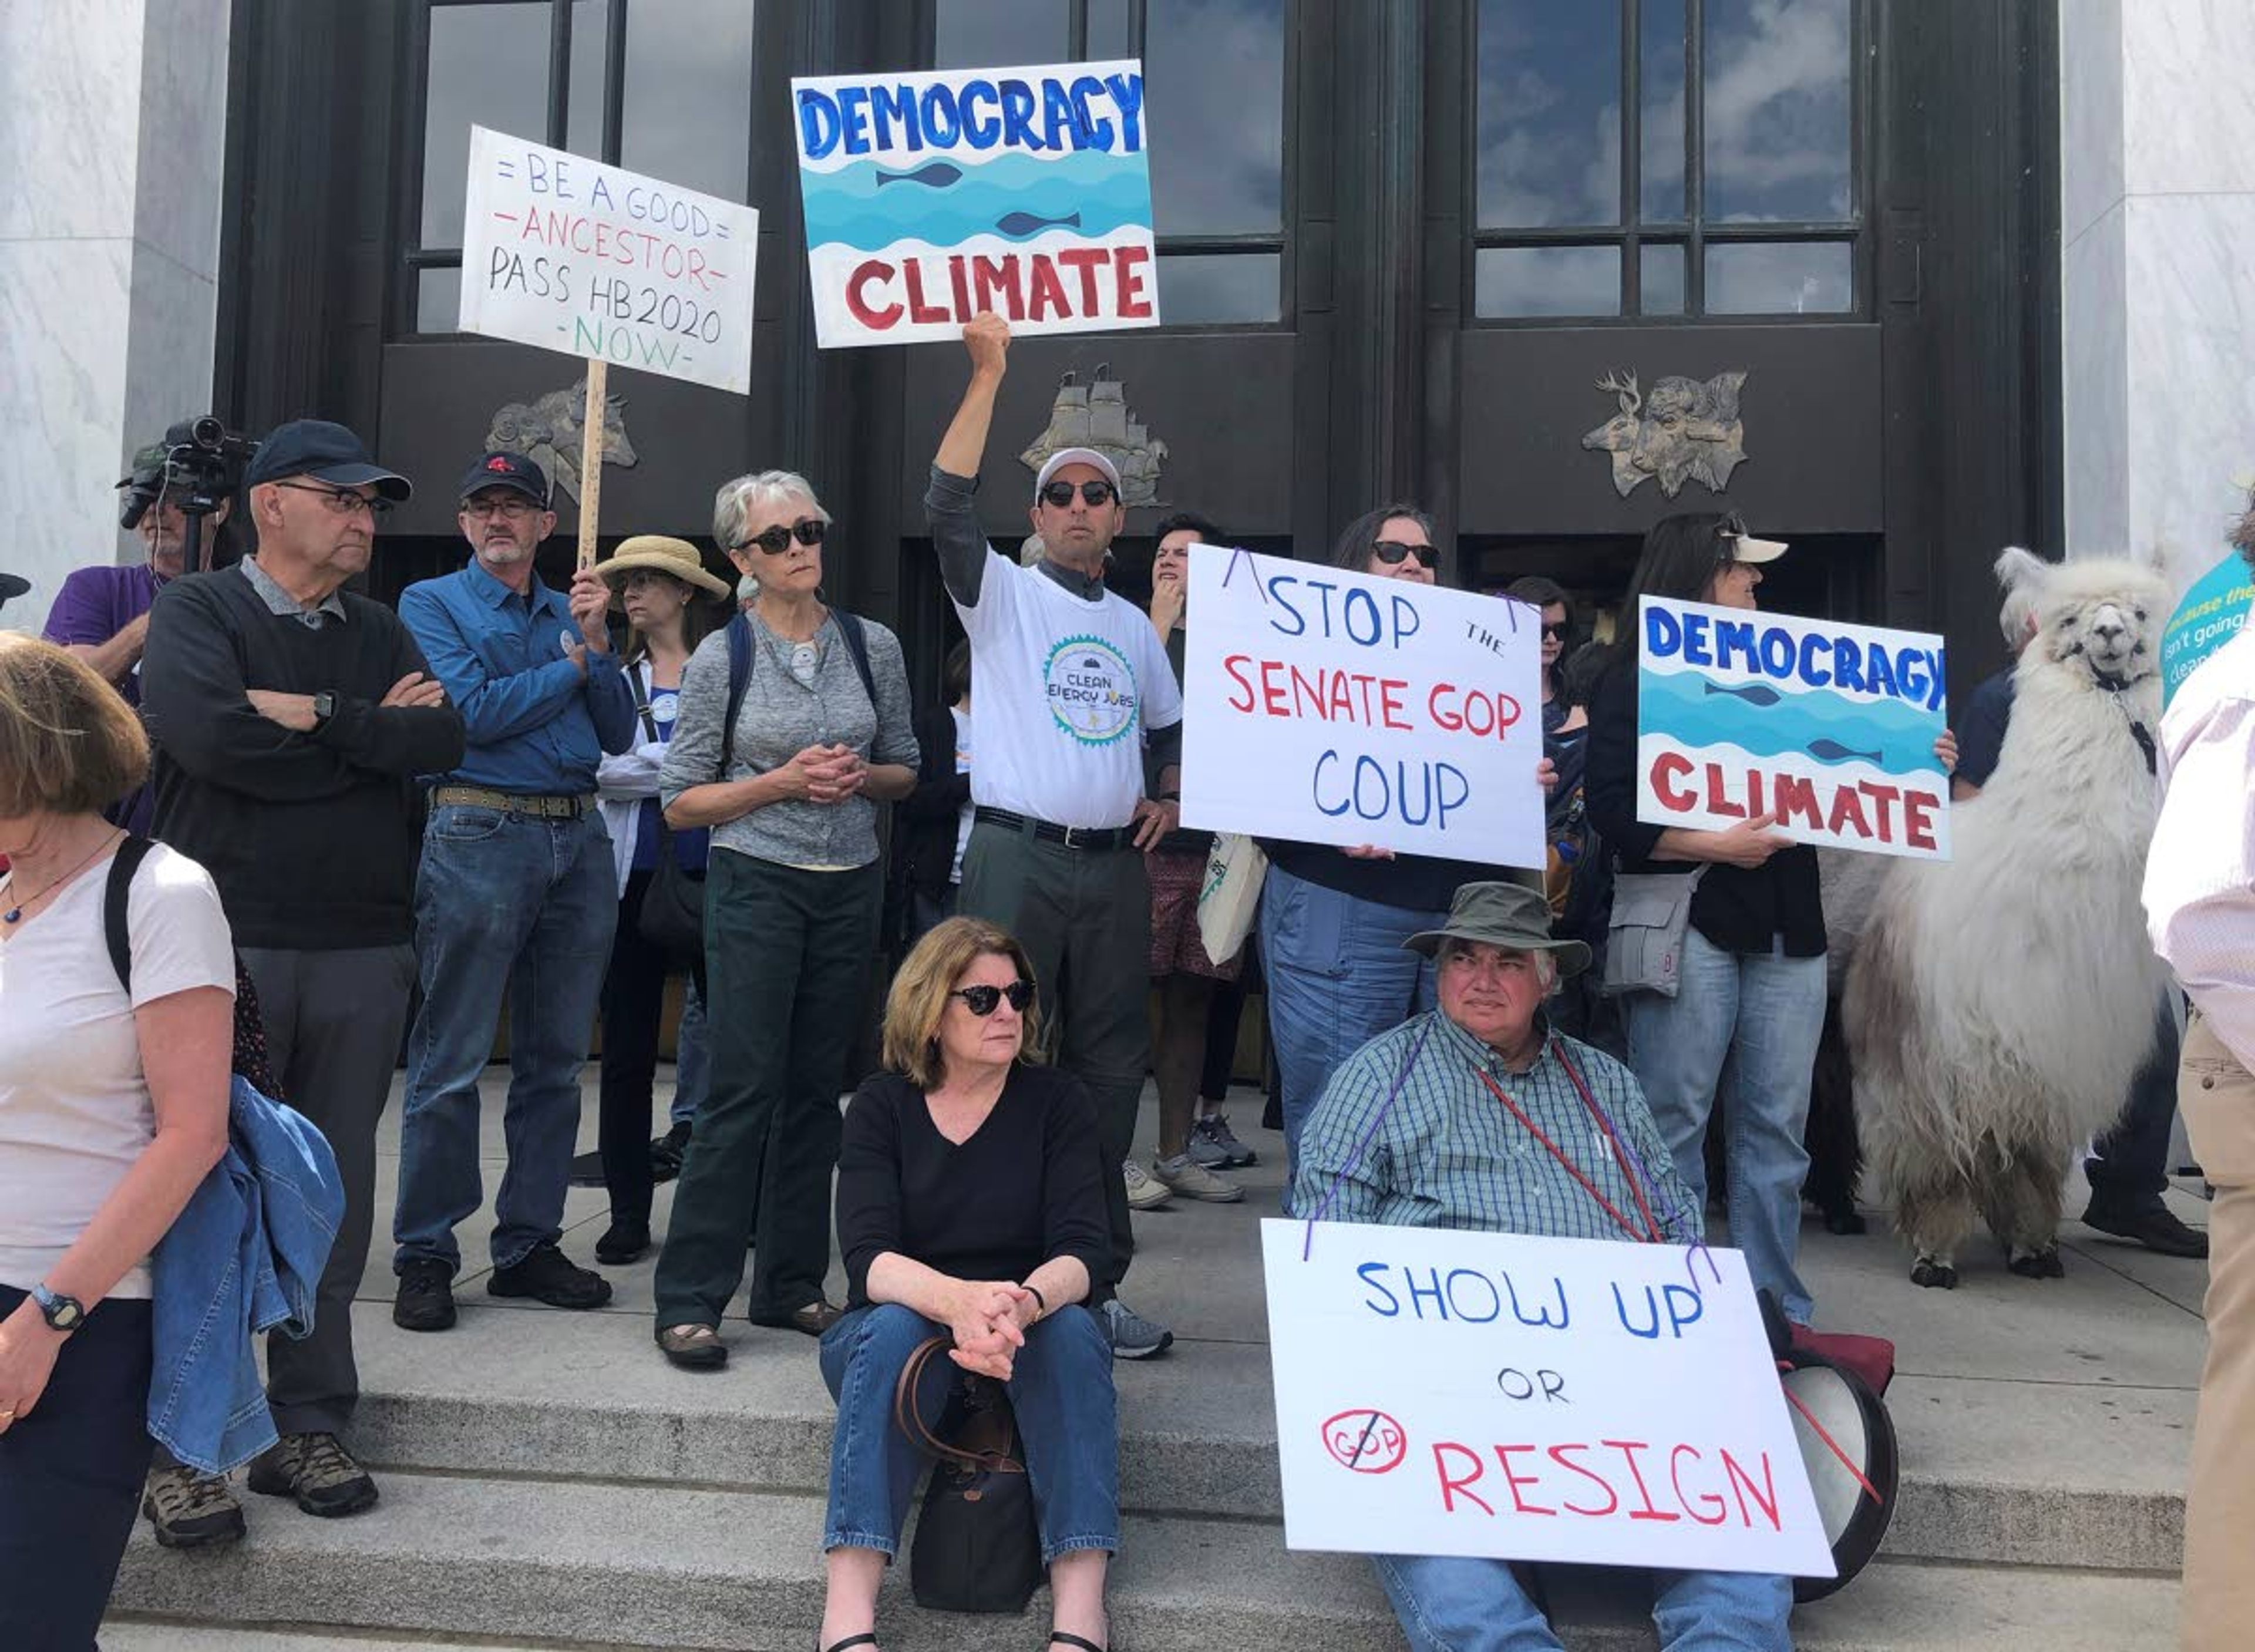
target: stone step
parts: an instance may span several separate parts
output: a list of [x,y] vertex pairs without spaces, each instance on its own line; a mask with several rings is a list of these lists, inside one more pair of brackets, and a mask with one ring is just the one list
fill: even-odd
[[[804,1652],[820,1610],[820,1501],[814,1496],[392,1473],[378,1508],[349,1521],[309,1520],[283,1503],[254,1499],[249,1541],[221,1552],[169,1553],[137,1531],[121,1573],[113,1606],[121,1615],[232,1625],[226,1644],[256,1652],[323,1652],[389,1632],[461,1641]],[[1199,1652],[1230,1645],[1326,1652],[1398,1652],[1403,1642],[1366,1564],[1354,1557],[1285,1552],[1278,1529],[1259,1522],[1178,1517],[1129,1519],[1112,1592],[1117,1644],[1142,1652]],[[1988,1652],[2112,1652],[2171,1643],[2177,1587],[2157,1578],[1883,1562],[1841,1594],[1796,1614],[1795,1641],[1803,1652],[1919,1652],[1978,1646]],[[896,1573],[882,1610],[889,1652],[1012,1652],[1037,1643],[1041,1620],[948,1616],[917,1611]],[[1570,1578],[1557,1614],[1573,1652],[1623,1652],[1652,1646],[1640,1604],[1594,1591],[1599,1573]],[[175,1646],[169,1625],[126,1624],[117,1646]],[[286,1626],[301,1639],[262,1647],[243,1633],[259,1625]]]
[[439,1641],[417,1633],[392,1631],[342,1632],[292,1626],[267,1628],[220,1627],[183,1621],[113,1613],[102,1626],[100,1652],[556,1652],[574,1643],[549,1640],[537,1644],[481,1636],[449,1636]]
[[[825,1487],[833,1410],[804,1338],[731,1324],[732,1363],[720,1373],[681,1373],[663,1363],[642,1313],[566,1315],[466,1300],[460,1326],[440,1338],[399,1333],[377,1304],[361,1304],[356,1324],[366,1393],[352,1438],[370,1464],[397,1468],[812,1494]],[[2185,1389],[2033,1384],[1903,1374],[1890,1391],[1904,1458],[1903,1490],[1886,1551],[1898,1558],[2173,1572],[2181,1562],[2182,1473],[2195,1396]],[[1129,1511],[1280,1521],[1282,1515],[1267,1345],[1195,1340],[1157,1360],[1120,1365],[1121,1501]]]

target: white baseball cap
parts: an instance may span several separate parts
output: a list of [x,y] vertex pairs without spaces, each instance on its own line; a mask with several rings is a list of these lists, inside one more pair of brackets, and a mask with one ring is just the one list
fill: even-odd
[[1069,447],[1055,453],[1042,465],[1036,477],[1034,491],[1037,497],[1060,467],[1077,463],[1088,466],[1097,470],[1109,482],[1116,496],[1121,490],[1120,475],[1113,462],[1099,451],[1085,447]]

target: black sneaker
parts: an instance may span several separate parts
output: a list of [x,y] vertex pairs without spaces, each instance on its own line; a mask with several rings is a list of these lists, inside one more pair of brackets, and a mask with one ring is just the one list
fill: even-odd
[[410,1262],[400,1272],[393,1313],[394,1324],[401,1328],[417,1332],[440,1332],[456,1324],[457,1311],[451,1287],[452,1270],[442,1262],[426,1259]]
[[599,1263],[612,1266],[630,1264],[639,1259],[650,1248],[651,1236],[648,1221],[635,1221],[615,1218],[595,1245],[595,1255]]
[[341,1517],[365,1511],[378,1501],[378,1489],[373,1480],[331,1433],[286,1434],[250,1464],[247,1481],[250,1491],[260,1494],[292,1497],[304,1513],[322,1517]]
[[167,1549],[191,1549],[237,1542],[244,1536],[245,1522],[242,1508],[224,1475],[203,1475],[193,1469],[178,1466],[151,1470],[146,1483],[141,1512],[151,1522],[158,1544]]
[[2186,1258],[2206,1258],[2209,1254],[2208,1234],[2184,1223],[2157,1196],[2146,1204],[2132,1206],[2110,1205],[2094,1196],[2082,1219],[2084,1224],[2109,1235],[2131,1241],[2159,1254]]
[[544,1243],[511,1267],[495,1269],[487,1280],[489,1295],[506,1297],[530,1297],[552,1306],[577,1311],[597,1309],[610,1300],[613,1288],[600,1275],[571,1263],[554,1243]]

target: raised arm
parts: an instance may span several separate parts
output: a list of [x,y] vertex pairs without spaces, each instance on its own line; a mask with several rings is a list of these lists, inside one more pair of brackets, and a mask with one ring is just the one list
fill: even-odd
[[964,327],[964,337],[972,364],[970,379],[960,404],[940,443],[933,462],[933,474],[925,500],[928,519],[944,581],[951,597],[964,608],[977,605],[989,547],[977,521],[973,500],[1000,386],[1005,375],[1009,332],[1007,321],[992,312],[982,312]]

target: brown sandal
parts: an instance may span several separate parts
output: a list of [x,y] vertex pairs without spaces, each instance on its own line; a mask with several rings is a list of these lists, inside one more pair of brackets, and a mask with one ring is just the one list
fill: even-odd
[[714,1327],[695,1322],[660,1328],[654,1338],[664,1354],[675,1366],[687,1369],[714,1369],[726,1364],[729,1353],[726,1345],[721,1342]]

